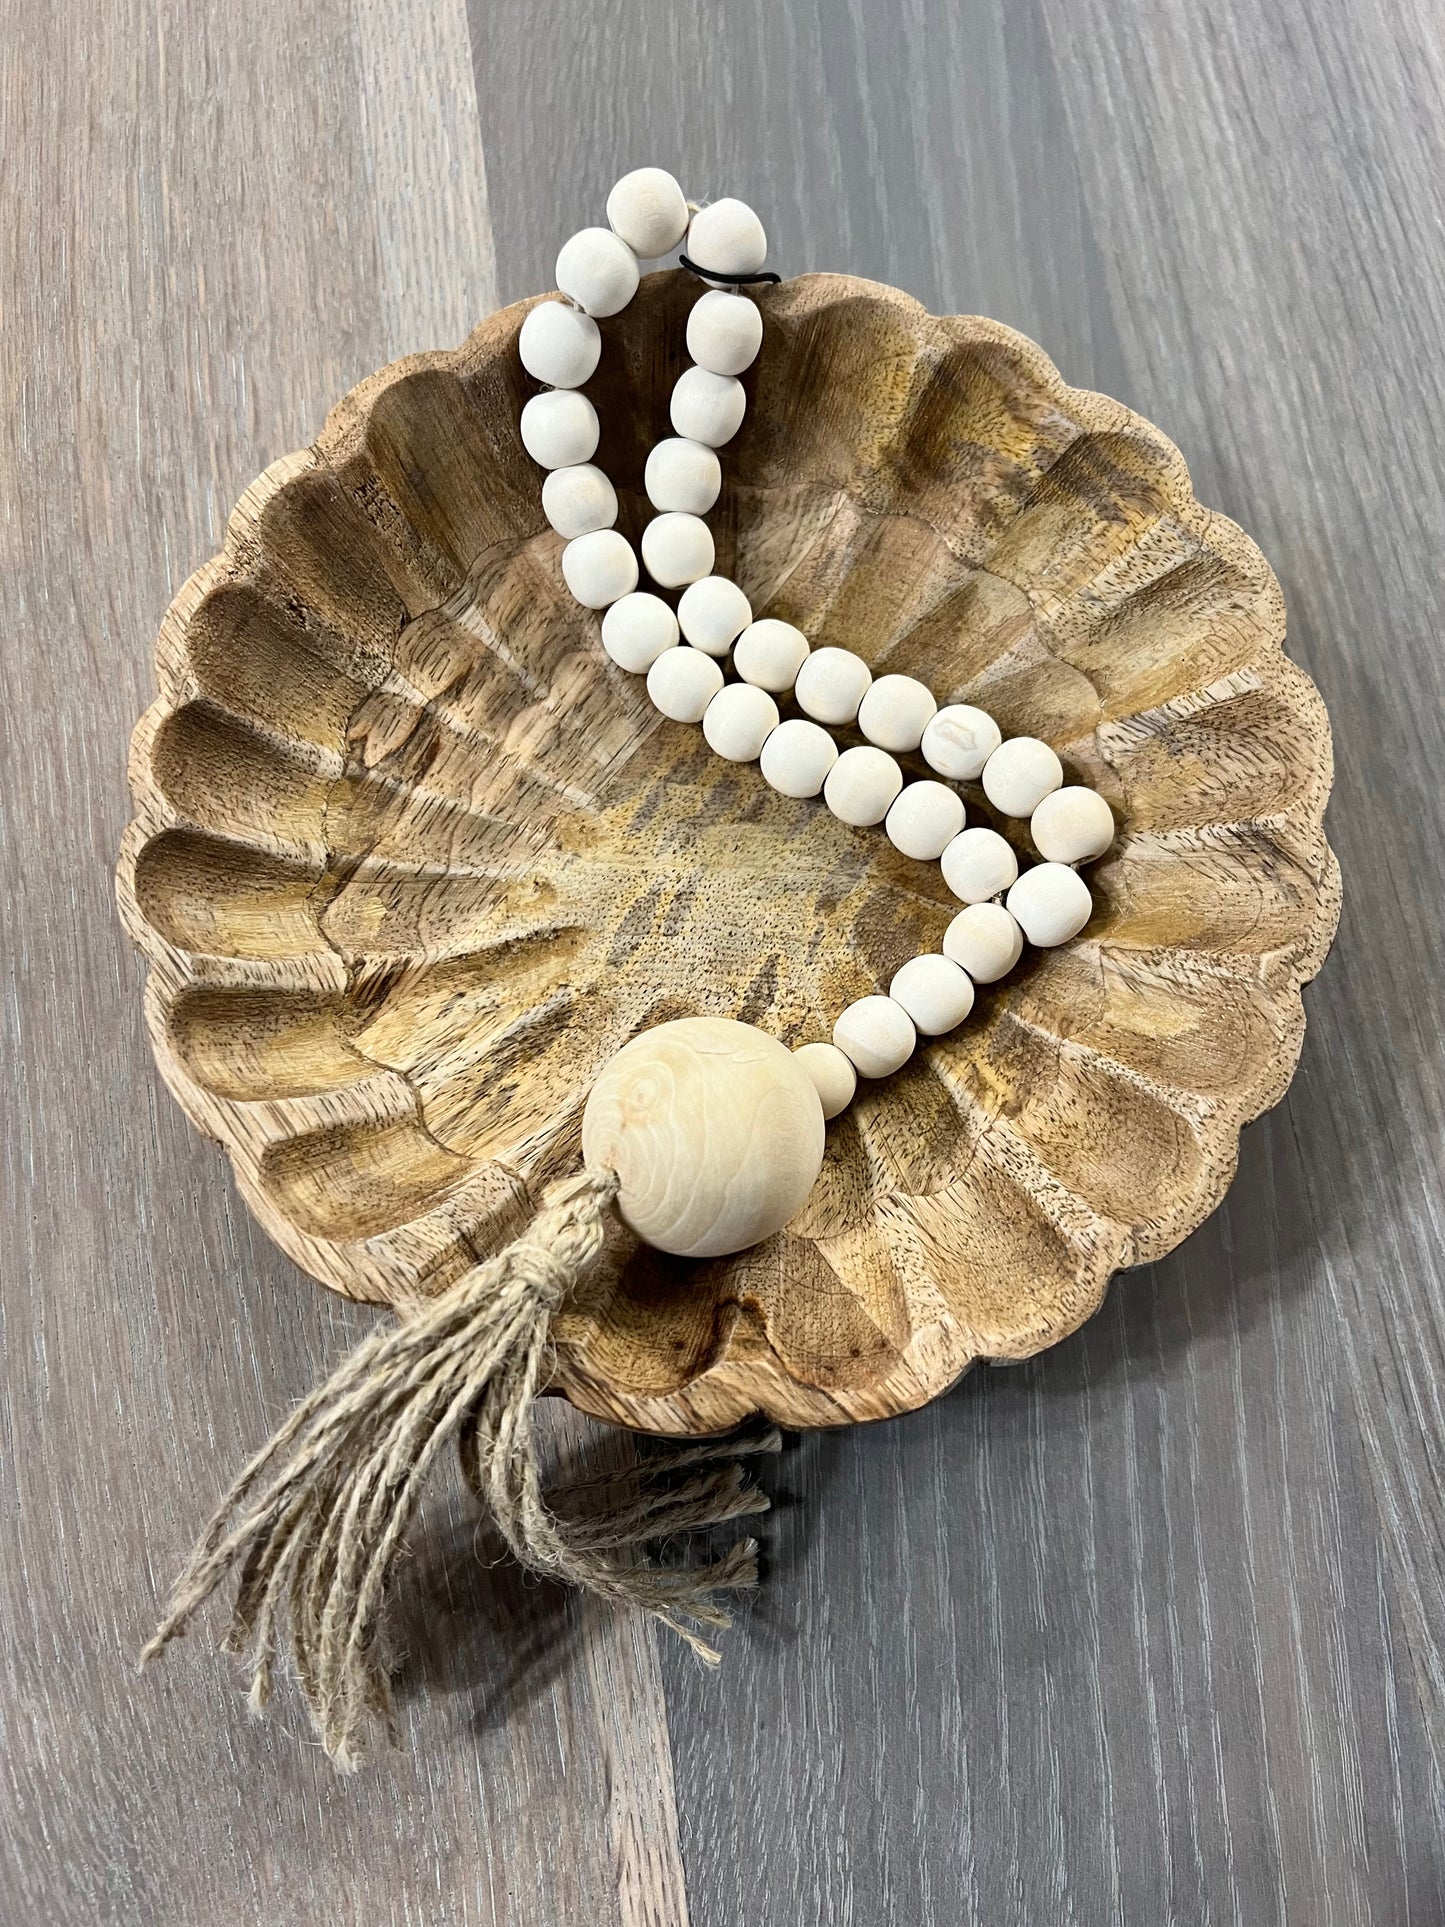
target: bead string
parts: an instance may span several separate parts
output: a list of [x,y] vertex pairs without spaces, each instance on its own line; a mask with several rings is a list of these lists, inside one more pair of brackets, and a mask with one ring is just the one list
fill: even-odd
[[[819,795],[839,819],[858,828],[879,824],[904,855],[939,863],[949,889],[965,906],[947,927],[940,952],[913,957],[892,976],[887,993],[856,999],[837,1018],[830,1043],[805,1043],[795,1053],[816,1084],[827,1119],[851,1103],[858,1076],[885,1077],[908,1061],[920,1035],[944,1035],[969,1016],[976,984],[997,981],[1016,965],[1025,941],[1051,948],[1078,936],[1092,913],[1092,894],[1074,866],[1103,856],[1115,836],[1112,812],[1096,790],[1065,785],[1058,755],[1039,738],[1003,736],[991,715],[969,704],[939,705],[924,683],[901,673],[876,678],[858,655],[832,645],[814,649],[794,624],[754,614],[741,588],[713,572],[716,548],[705,521],[722,488],[718,449],[737,433],[747,404],[739,379],[762,346],[762,315],[739,285],[765,279],[766,235],[755,212],[735,199],[697,207],[665,171],[648,167],[623,177],[607,197],[608,228],[584,228],[562,246],[555,270],[561,297],[534,306],[522,326],[518,350],[527,373],[548,386],[522,408],[521,439],[546,474],[541,496],[547,521],[564,539],[562,573],[575,599],[602,614],[602,645],[619,668],[645,676],[653,705],[672,720],[698,724],[713,751],[733,762],[758,761],[765,781],[791,798]],[[640,284],[639,258],[661,258],[685,241],[716,268],[690,269],[718,282],[694,304],[686,331],[692,363],[676,380],[669,409],[674,436],[653,446],[643,482],[656,514],[641,536],[642,562],[659,587],[682,590],[677,610],[638,586],[638,556],[618,530],[614,485],[591,460],[601,435],[595,408],[578,390],[596,370],[602,346],[596,319],[622,312]],[[1021,873],[1011,844],[988,826],[967,827],[964,802],[950,783],[974,780],[1001,814],[1027,820],[1042,862]],[[895,755],[915,751],[948,782],[906,780]],[[842,751],[826,726],[855,725],[867,742]],[[775,698],[790,693],[804,715],[782,720]],[[738,680],[727,682],[720,660],[730,654]]]

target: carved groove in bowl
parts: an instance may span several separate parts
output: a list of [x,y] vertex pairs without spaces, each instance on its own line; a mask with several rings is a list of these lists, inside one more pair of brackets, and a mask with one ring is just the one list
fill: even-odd
[[[696,730],[665,722],[601,652],[595,618],[570,603],[515,422],[529,388],[514,351],[522,303],[485,322],[460,350],[398,362],[340,403],[314,447],[267,470],[234,511],[224,549],[176,597],[157,644],[161,695],[137,729],[119,895],[128,926],[150,960],[148,1015],[160,1067],[190,1117],[228,1149],[247,1200],[282,1247],[326,1285],[381,1302],[441,1286],[523,1223],[543,1182],[577,1161],[581,1103],[600,1063],[642,1025],[689,1013],[747,1017],[790,1042],[827,1035],[837,1009],[939,938],[954,908],[939,874],[710,754]],[[556,1387],[589,1411],[652,1430],[717,1430],[758,1409],[796,1426],[886,1415],[925,1402],[978,1358],[1020,1358],[1062,1338],[1096,1309],[1112,1271],[1165,1254],[1215,1207],[1233,1174],[1239,1128],[1284,1093],[1303,1039],[1300,987],[1320,966],[1338,918],[1338,874],[1321,829],[1331,770],[1328,725],[1314,686],[1285,656],[1279,585],[1247,536],[1194,501],[1181,456],[1159,432],[1114,401],[1066,388],[1039,348],[989,320],[932,317],[895,289],[812,275],[765,293],[766,343],[713,522],[719,559],[762,612],[781,617],[1055,744],[1070,777],[1102,788],[1122,826],[1114,851],[1091,872],[1097,911],[1083,938],[980,993],[974,1016],[836,1122],[814,1197],[784,1234],[739,1257],[683,1266],[613,1234],[606,1259],[558,1321]],[[662,427],[694,283],[656,274],[607,337],[595,392],[626,533],[640,534],[645,446]],[[973,788],[969,820],[993,820]]]

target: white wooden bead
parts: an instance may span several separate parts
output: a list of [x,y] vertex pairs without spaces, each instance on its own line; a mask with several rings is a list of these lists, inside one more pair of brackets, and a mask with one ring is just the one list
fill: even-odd
[[711,573],[716,558],[713,537],[706,524],[696,516],[678,512],[666,512],[655,517],[643,530],[641,544],[643,562],[655,582],[669,588],[690,584]]
[[606,200],[606,214],[610,227],[639,258],[650,260],[660,258],[679,246],[688,230],[689,212],[681,185],[669,172],[654,166],[633,170],[616,181]]
[[568,539],[615,526],[618,512],[617,496],[610,480],[601,469],[589,463],[552,469],[543,480],[542,507],[548,522],[557,533]]
[[605,651],[617,665],[632,674],[644,674],[663,652],[677,645],[679,632],[677,619],[669,606],[657,596],[637,590],[612,603],[602,618],[601,637]]
[[818,795],[839,754],[833,738],[817,724],[801,718],[792,718],[782,722],[769,736],[761,752],[760,767],[765,780],[781,794],[796,798],[809,798]]
[[874,680],[862,699],[858,714],[858,725],[863,734],[880,747],[896,753],[910,752],[918,748],[925,728],[936,712],[937,705],[931,693],[923,683],[907,675],[889,674]]
[[712,1257],[747,1248],[779,1232],[805,1204],[822,1167],[826,1129],[819,1094],[807,1070],[783,1043],[752,1026],[725,1019],[692,1017],[665,1023],[643,1032],[609,1059],[592,1087],[582,1118],[582,1152],[588,1170],[616,1173],[620,1183],[615,1209],[633,1232],[656,1249],[691,1258]]
[[685,334],[688,352],[700,367],[723,376],[740,376],[755,360],[763,339],[763,321],[760,309],[750,298],[715,288],[704,294],[691,309]]
[[868,666],[854,652],[828,646],[813,650],[799,672],[794,692],[798,704],[807,714],[823,724],[840,725],[853,722],[872,679]]
[[1063,771],[1057,754],[1038,738],[1023,736],[1010,739],[993,752],[984,766],[981,779],[985,793],[994,807],[1010,817],[1030,818],[1041,800],[1062,785]]
[[601,354],[601,335],[594,319],[563,302],[548,300],[532,308],[522,322],[518,342],[520,358],[529,375],[554,387],[568,389],[580,387],[595,373]]
[[701,721],[711,700],[723,686],[723,672],[713,658],[687,646],[666,649],[656,658],[647,674],[648,695],[657,709],[672,720],[694,724]]
[[1029,941],[1039,947],[1054,947],[1070,941],[1085,927],[1092,912],[1092,898],[1087,885],[1074,869],[1058,863],[1044,862],[1024,872],[1008,893],[1007,907],[1019,923]]
[[854,1001],[841,1014],[834,1025],[833,1042],[850,1060],[862,1077],[877,1078],[888,1076],[909,1060],[916,1043],[916,1029],[907,1012],[889,996],[873,995]]
[[955,791],[940,783],[924,780],[907,783],[891,807],[885,822],[886,835],[903,855],[924,861],[936,860],[964,827],[965,806]]
[[721,486],[721,464],[715,450],[697,441],[676,437],[658,442],[648,455],[644,473],[644,485],[649,500],[657,511],[676,511],[704,515],[715,505]]
[[1072,785],[1053,791],[1038,804],[1031,818],[1031,833],[1036,847],[1046,860],[1068,864],[1092,860],[1102,855],[1114,840],[1115,824],[1108,803],[1098,792],[1084,786]]
[[547,470],[590,463],[599,441],[600,427],[595,408],[586,396],[574,390],[555,390],[532,397],[522,408],[519,429],[524,446],[533,460]]
[[975,987],[966,972],[946,956],[930,953],[917,956],[902,966],[890,982],[889,996],[904,1008],[919,1033],[931,1036],[943,1035],[960,1025],[972,1010]]
[[573,235],[563,246],[557,258],[555,273],[557,287],[581,306],[590,315],[605,318],[619,313],[635,295],[641,274],[633,251],[609,228],[589,227]]
[[987,901],[969,904],[954,918],[945,931],[942,946],[944,954],[968,973],[975,983],[991,983],[1004,977],[1017,963],[1023,947],[1023,934],[1016,920],[1004,905]]
[[754,622],[741,633],[734,646],[734,663],[739,677],[777,694],[791,689],[809,653],[808,639],[793,625],[776,618],[764,618]]
[[628,540],[616,530],[602,530],[583,535],[567,543],[562,552],[562,570],[569,589],[577,601],[587,608],[600,609],[635,590],[638,580],[637,558]]
[[940,860],[945,881],[953,894],[965,903],[982,902],[1006,890],[1018,876],[1017,858],[1008,842],[992,829],[978,826],[963,830],[947,847]]
[[710,701],[702,721],[703,734],[710,747],[719,755],[732,762],[749,762],[757,759],[770,733],[778,725],[779,717],[776,704],[767,692],[746,682],[726,683]]
[[831,812],[842,821],[856,827],[868,826],[882,822],[903,785],[902,771],[895,760],[884,751],[872,746],[857,746],[840,754],[824,782],[824,799]]
[[693,215],[687,232],[685,252],[700,270],[722,279],[755,273],[761,269],[766,259],[767,245],[766,233],[758,216],[748,205],[734,198],[725,198],[702,208]]
[[998,725],[984,710],[965,704],[952,704],[940,709],[925,729],[921,743],[922,754],[933,769],[954,781],[972,781],[978,778],[989,758],[1000,745],[1002,738]]
[[717,657],[723,657],[752,619],[751,606],[742,591],[727,577],[707,575],[689,584],[680,598],[677,613],[682,632],[693,646]]
[[677,435],[715,447],[725,444],[736,434],[742,423],[746,406],[745,392],[741,383],[732,377],[718,375],[699,367],[690,367],[681,374],[673,388],[670,406],[670,418]]
[[857,1073],[852,1061],[834,1044],[815,1042],[795,1048],[794,1056],[806,1071],[818,1092],[825,1120],[830,1120],[841,1113],[851,1102],[856,1091]]

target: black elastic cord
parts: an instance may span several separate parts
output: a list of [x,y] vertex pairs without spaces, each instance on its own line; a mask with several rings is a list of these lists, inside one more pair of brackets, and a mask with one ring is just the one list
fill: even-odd
[[732,286],[755,284],[780,284],[782,277],[777,272],[765,271],[743,275],[714,273],[689,259],[685,254],[679,253],[679,264],[704,280],[723,283]]

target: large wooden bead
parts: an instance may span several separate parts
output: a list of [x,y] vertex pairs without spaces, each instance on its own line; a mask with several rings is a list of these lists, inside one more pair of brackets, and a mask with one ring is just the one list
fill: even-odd
[[725,1019],[697,1017],[662,1023],[631,1040],[604,1066],[587,1100],[582,1123],[583,1158],[589,1170],[616,1173],[620,1185],[616,1205],[619,1216],[638,1237],[658,1250],[689,1258],[715,1257],[748,1248],[778,1233],[803,1207],[821,1170],[825,1139],[823,1109],[812,1077],[782,1043],[753,1026]]
[[931,691],[917,679],[902,674],[887,674],[873,681],[862,699],[858,713],[858,727],[869,740],[880,747],[895,753],[910,752],[918,748],[925,729],[936,713],[937,706]]
[[812,650],[799,672],[794,692],[798,705],[817,722],[834,726],[852,723],[872,680],[868,665],[853,652],[832,646]]
[[736,639],[752,620],[751,606],[745,594],[727,577],[708,575],[690,583],[678,602],[677,618],[683,633],[693,646],[717,657],[725,656]]
[[556,388],[572,389],[583,385],[595,372],[601,356],[601,336],[595,320],[564,302],[543,301],[529,311],[519,331],[519,355],[525,370],[538,380]]
[[562,570],[569,589],[579,603],[590,609],[602,609],[636,589],[639,575],[636,555],[627,539],[616,530],[603,530],[583,535],[568,543],[562,553]]
[[975,987],[966,972],[946,956],[926,952],[909,960],[894,975],[889,986],[889,996],[905,1010],[920,1034],[933,1036],[946,1034],[962,1023],[972,1009]]
[[609,225],[634,254],[644,260],[659,259],[680,245],[689,227],[689,212],[683,190],[674,176],[659,167],[644,167],[631,171],[616,182],[606,199],[606,212]]
[[810,798],[818,795],[839,754],[834,738],[818,725],[803,718],[792,718],[780,723],[767,739],[760,755],[760,769],[766,781],[781,794],[796,798]]
[[920,861],[935,861],[965,826],[965,806],[957,793],[946,785],[925,779],[906,784],[889,810],[885,822],[885,830],[890,840],[901,853]]
[[1061,864],[1046,862],[1024,872],[1009,891],[1006,906],[1019,923],[1029,941],[1039,947],[1056,947],[1073,939],[1086,926],[1092,911],[1092,898],[1087,885],[1074,869]]
[[609,228],[591,227],[574,234],[560,249],[555,270],[557,287],[591,315],[605,318],[619,313],[637,292],[641,272],[634,252]]
[[813,1042],[796,1048],[793,1055],[807,1072],[818,1092],[825,1120],[830,1120],[841,1113],[852,1101],[857,1087],[857,1072],[850,1059],[832,1043]]
[[686,333],[687,349],[696,364],[716,374],[730,376],[740,376],[755,360],[763,339],[763,322],[760,310],[752,300],[738,294],[715,289],[703,295],[691,308]]
[[833,1042],[850,1060],[862,1076],[874,1079],[890,1075],[908,1061],[916,1045],[916,1030],[912,1020],[902,1006],[890,997],[875,995],[856,1000],[842,1012],[834,1025]]
[[601,623],[601,638],[607,654],[620,667],[632,674],[645,674],[663,652],[677,645],[679,632],[677,619],[669,606],[661,598],[644,591],[637,591],[623,596],[608,607]]
[[767,240],[762,222],[751,207],[736,198],[725,198],[700,209],[692,218],[686,237],[686,253],[702,273],[710,273],[720,279],[750,275],[760,270],[766,260]]
[[711,573],[715,559],[714,539],[706,524],[698,516],[677,512],[665,512],[655,517],[643,530],[641,541],[642,558],[648,572],[660,586],[672,588],[695,582]]
[[1063,779],[1062,764],[1050,746],[1037,738],[1019,736],[1004,742],[989,758],[982,772],[982,783],[985,793],[996,809],[1010,817],[1029,818],[1046,796],[1061,786]]
[[644,472],[644,485],[649,500],[657,511],[676,511],[700,515],[708,513],[715,504],[721,487],[721,464],[715,450],[699,442],[674,436],[658,442],[648,455]]
[[721,376],[699,367],[685,369],[674,385],[670,405],[670,418],[677,436],[697,441],[714,448],[725,444],[738,432],[745,414],[746,398],[742,384],[733,377]]
[[711,700],[702,720],[703,735],[714,752],[730,761],[742,763],[756,760],[772,730],[777,727],[779,719],[777,705],[766,691],[746,682],[734,682],[724,686]]
[[948,846],[940,859],[943,876],[951,892],[964,903],[981,902],[996,896],[1008,888],[1018,876],[1017,859],[1011,845],[996,832],[983,826],[964,829]]
[[998,725],[987,712],[971,705],[953,704],[940,709],[924,730],[920,748],[924,758],[938,773],[955,781],[972,781],[978,778],[989,758],[1000,745],[1002,738]]
[[548,521],[557,533],[570,540],[582,535],[614,526],[618,512],[618,500],[612,483],[603,471],[591,463],[552,469],[543,480],[542,507]]
[[1077,784],[1053,791],[1038,804],[1031,817],[1031,833],[1036,847],[1045,860],[1069,864],[1092,860],[1102,855],[1113,841],[1115,830],[1113,815],[1107,802],[1097,791]]
[[677,722],[696,723],[701,721],[711,701],[724,684],[723,673],[717,661],[702,652],[687,646],[678,646],[664,651],[655,659],[647,675],[647,692],[655,707],[664,715]]
[[945,931],[942,944],[944,955],[959,965],[975,983],[992,983],[1006,975],[1018,961],[1023,947],[1023,932],[1005,905],[986,901],[968,905],[954,918]]
[[573,390],[555,390],[532,397],[521,410],[520,431],[524,447],[534,461],[547,470],[589,463],[596,450],[601,430],[595,407],[586,396]]
[[748,626],[737,639],[734,651],[734,665],[740,677],[768,691],[782,693],[792,688],[810,650],[807,638],[794,625],[776,618],[762,618]]
[[891,756],[876,747],[862,745],[848,749],[837,758],[824,783],[824,799],[831,812],[842,821],[854,827],[866,827],[882,822],[903,786],[902,770]]

